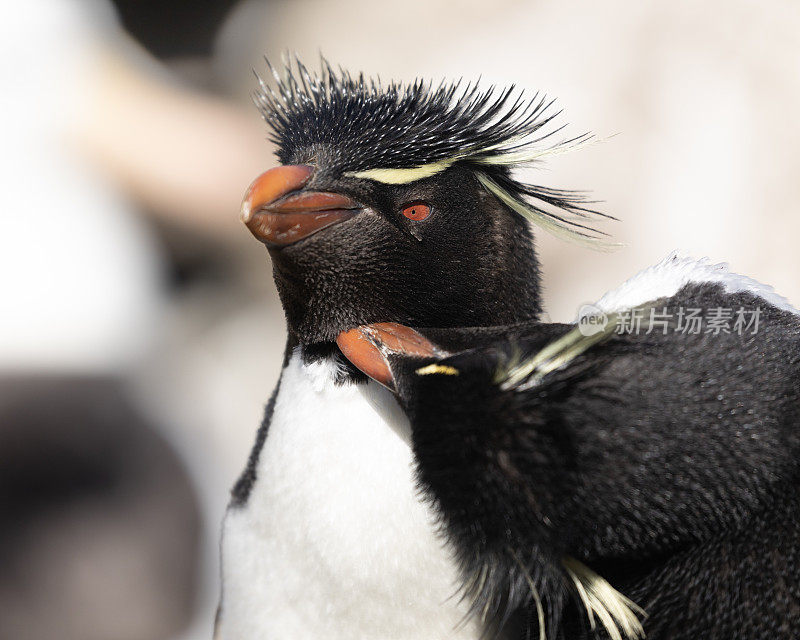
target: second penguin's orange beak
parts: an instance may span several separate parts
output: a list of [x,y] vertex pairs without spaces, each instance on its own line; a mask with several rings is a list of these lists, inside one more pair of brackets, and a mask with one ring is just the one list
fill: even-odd
[[433,357],[443,357],[448,355],[424,336],[413,329],[402,324],[390,322],[380,322],[343,331],[338,335],[336,342],[345,357],[363,373],[383,385],[394,390],[394,378],[388,357],[390,355],[398,355],[424,358]]
[[362,205],[341,194],[326,192],[302,190],[314,174],[314,167],[303,165],[285,165],[268,170],[257,178],[249,187],[244,197],[241,209],[241,218],[253,235],[269,246],[281,247],[295,243],[323,229],[353,217],[362,209]]

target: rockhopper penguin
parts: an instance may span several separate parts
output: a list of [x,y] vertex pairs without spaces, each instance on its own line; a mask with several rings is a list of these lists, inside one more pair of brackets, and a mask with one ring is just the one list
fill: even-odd
[[[583,326],[532,323],[486,328],[413,330],[390,322],[344,331],[337,340],[346,356],[364,372],[395,391],[410,421],[421,489],[433,499],[468,577],[464,588],[479,609],[506,613],[534,599],[526,637],[578,638],[615,637],[741,639],[796,638],[800,625],[800,442],[798,388],[800,384],[800,316],[770,290],[715,265],[671,256],[597,303],[607,322],[598,332],[587,332]],[[717,308],[760,309],[759,331],[675,332],[676,324],[655,319],[680,316],[681,309],[699,309],[701,321],[711,324]],[[635,304],[643,319],[641,333],[624,331],[624,310],[635,291],[664,294]],[[573,587],[579,591],[578,601],[568,602]]]
[[[281,166],[266,172],[250,186],[241,211],[248,229],[267,246],[287,320],[288,342],[281,378],[270,400],[246,468],[234,487],[222,537],[222,593],[216,629],[217,638],[432,639],[630,637],[792,637],[782,628],[797,618],[798,592],[787,571],[797,555],[781,555],[774,542],[797,542],[796,501],[790,490],[797,483],[796,377],[797,317],[784,301],[766,288],[710,264],[671,257],[601,300],[597,307],[612,312],[663,299],[666,306],[713,301],[762,305],[777,328],[750,342],[616,338],[601,330],[593,345],[577,339],[559,361],[535,356],[561,352],[570,327],[540,324],[539,270],[528,222],[587,244],[602,241],[589,223],[593,215],[582,195],[519,182],[511,169],[584,142],[585,136],[549,145],[550,101],[470,85],[382,84],[327,67],[313,75],[299,62],[275,74],[275,90],[263,82],[257,101],[274,134]],[[761,608],[751,614],[763,618],[767,580],[785,621],[770,617],[772,636],[744,634],[743,602]],[[724,590],[748,570],[761,581],[743,593]],[[767,577],[756,553],[753,541],[764,541],[772,570]],[[726,386],[726,375],[738,372],[743,382]],[[744,530],[751,546],[737,548]]]

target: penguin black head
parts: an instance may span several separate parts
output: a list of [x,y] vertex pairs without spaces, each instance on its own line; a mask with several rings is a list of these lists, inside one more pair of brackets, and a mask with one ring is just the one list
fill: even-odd
[[243,202],[242,217],[253,234],[267,245],[291,336],[303,344],[331,343],[344,328],[390,320],[414,326],[475,326],[509,324],[536,317],[540,311],[539,271],[528,220],[575,239],[590,241],[599,239],[584,219],[592,214],[582,195],[523,183],[511,178],[510,168],[585,142],[585,135],[543,149],[540,143],[550,135],[542,129],[558,114],[548,114],[553,102],[537,96],[530,100],[514,97],[514,88],[481,90],[478,85],[442,84],[437,87],[418,81],[410,85],[380,83],[333,70],[323,61],[321,74],[312,74],[298,61],[275,75],[275,90],[263,82],[255,100],[271,128],[281,166],[266,172],[252,184]]

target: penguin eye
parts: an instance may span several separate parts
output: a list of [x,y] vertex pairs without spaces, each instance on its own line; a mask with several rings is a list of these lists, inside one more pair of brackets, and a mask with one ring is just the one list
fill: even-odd
[[416,202],[406,205],[402,210],[402,214],[407,218],[413,221],[421,221],[426,219],[431,213],[431,207],[427,203],[421,202]]

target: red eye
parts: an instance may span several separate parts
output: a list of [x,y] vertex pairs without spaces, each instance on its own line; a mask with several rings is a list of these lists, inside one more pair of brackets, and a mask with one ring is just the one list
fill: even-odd
[[402,209],[402,214],[407,218],[414,221],[421,221],[426,219],[431,214],[431,206],[425,203],[415,203],[407,206]]

